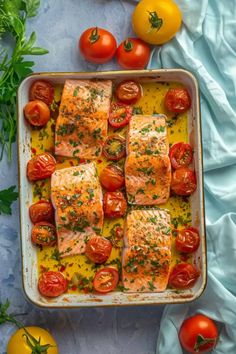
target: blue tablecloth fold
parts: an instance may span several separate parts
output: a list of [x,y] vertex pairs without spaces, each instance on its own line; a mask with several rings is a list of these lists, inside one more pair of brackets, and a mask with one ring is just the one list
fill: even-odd
[[192,72],[197,78],[200,84],[205,183],[205,194],[208,258],[208,282],[206,290],[202,297],[189,305],[174,305],[166,307],[162,318],[161,327],[157,342],[156,354],[182,353],[182,349],[177,338],[179,327],[185,318],[198,312],[204,313],[218,322],[220,330],[220,340],[213,353],[221,353],[236,354],[236,348],[236,222],[236,90],[236,0],[219,1],[215,0],[201,0],[194,2],[187,0],[176,0],[183,13],[183,25],[181,30],[173,40],[165,45],[153,50],[152,57],[149,67],[154,68],[158,67],[171,68],[175,67],[184,68]]

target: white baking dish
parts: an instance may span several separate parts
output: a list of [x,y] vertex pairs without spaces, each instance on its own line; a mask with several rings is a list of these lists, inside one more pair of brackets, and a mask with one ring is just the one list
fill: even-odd
[[[84,73],[42,73],[34,74],[25,79],[21,84],[18,91],[18,142],[19,166],[20,221],[21,229],[22,261],[22,267],[23,285],[25,293],[29,300],[38,306],[49,307],[74,307],[107,306],[136,305],[153,304],[184,303],[198,298],[202,293],[206,285],[206,253],[204,208],[202,158],[201,127],[198,85],[196,79],[191,73],[184,70],[176,69],[166,69],[161,70],[123,71]],[[194,149],[194,163],[197,179],[197,190],[191,198],[192,220],[192,225],[198,228],[201,236],[201,241],[200,246],[195,255],[194,263],[201,271],[201,275],[194,287],[191,289],[179,292],[169,289],[162,293],[136,293],[112,292],[105,295],[87,294],[65,294],[57,298],[52,299],[48,299],[41,296],[37,289],[38,274],[37,269],[37,261],[36,248],[31,244],[30,236],[32,224],[29,218],[28,211],[29,204],[32,204],[32,186],[28,181],[26,175],[26,168],[28,160],[31,158],[30,139],[30,132],[25,123],[23,115],[23,108],[28,100],[28,90],[33,81],[37,79],[46,79],[55,84],[63,83],[67,78],[74,79],[90,79],[94,78],[118,80],[132,78],[137,80],[167,82],[178,82],[187,87],[191,95],[192,105],[188,115],[188,130],[189,140]]]

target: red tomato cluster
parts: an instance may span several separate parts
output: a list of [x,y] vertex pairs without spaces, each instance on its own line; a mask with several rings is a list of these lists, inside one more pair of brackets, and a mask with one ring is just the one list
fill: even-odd
[[151,51],[149,45],[144,42],[140,39],[136,38],[129,38],[125,40],[117,47],[117,43],[115,38],[112,33],[102,28],[93,27],[86,30],[81,34],[78,45],[81,53],[84,58],[89,61],[95,63],[99,64],[108,62],[110,60],[115,56],[119,65],[125,69],[143,69],[147,66],[150,56]]
[[31,86],[29,92],[29,102],[25,105],[24,110],[24,115],[27,122],[31,125],[35,127],[41,127],[45,126],[50,119],[50,106],[54,99],[54,89],[53,85],[49,82],[45,80],[36,80]]

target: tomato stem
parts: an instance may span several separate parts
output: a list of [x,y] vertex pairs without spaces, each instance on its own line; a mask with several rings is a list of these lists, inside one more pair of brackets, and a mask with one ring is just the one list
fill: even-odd
[[156,11],[151,12],[149,11],[148,10],[149,16],[149,22],[151,25],[151,29],[157,29],[155,30],[159,31],[163,24],[163,19],[158,17],[158,15]]
[[23,337],[26,337],[26,340],[27,344],[32,351],[32,353],[30,354],[46,354],[48,353],[48,349],[53,346],[49,344],[43,345],[40,344],[41,338],[38,340],[28,332],[28,331],[21,322],[16,320],[15,317],[18,315],[8,314],[8,312],[7,312],[10,305],[10,302],[7,300],[5,304],[0,303],[0,325],[6,323],[12,323],[16,325],[19,329],[23,329],[25,333],[24,332]]
[[200,334],[198,334],[196,342],[194,346],[194,350],[195,352],[199,352],[200,349],[205,345],[211,343],[215,343],[216,341],[216,339],[214,338],[206,338],[204,337]]
[[98,27],[97,27],[93,29],[89,38],[89,39],[91,43],[95,43],[99,40],[100,36],[98,33]]
[[124,41],[124,48],[126,52],[128,52],[132,51],[133,47],[133,43],[128,39]]

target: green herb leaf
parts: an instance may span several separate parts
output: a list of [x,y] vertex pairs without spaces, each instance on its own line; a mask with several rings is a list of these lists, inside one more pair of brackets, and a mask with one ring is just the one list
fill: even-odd
[[11,205],[18,197],[18,193],[14,191],[16,187],[17,186],[12,186],[7,189],[3,190],[0,191],[0,214],[2,213],[6,214],[11,215]]

